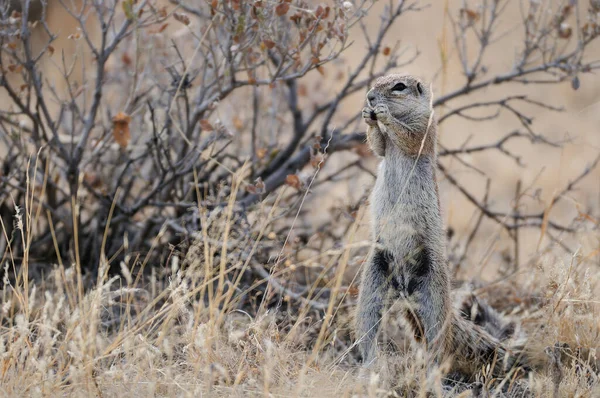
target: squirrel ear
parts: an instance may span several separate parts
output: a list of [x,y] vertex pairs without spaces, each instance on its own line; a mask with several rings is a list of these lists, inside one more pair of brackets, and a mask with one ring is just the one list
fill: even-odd
[[422,95],[423,94],[423,90],[422,86],[420,82],[418,82],[417,85],[417,89],[419,93],[420,94]]

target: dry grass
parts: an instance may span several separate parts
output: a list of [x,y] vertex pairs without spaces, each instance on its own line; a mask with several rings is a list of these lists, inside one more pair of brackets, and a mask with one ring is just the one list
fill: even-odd
[[[234,203],[248,172],[245,165],[230,168],[230,190],[216,198],[226,206],[215,209],[197,207],[200,230],[172,246],[174,232],[164,225],[156,235],[148,237],[152,250],[145,252],[128,251],[128,235],[116,236],[108,227],[97,234],[103,237],[98,272],[89,272],[90,264],[82,264],[78,231],[60,231],[69,225],[45,210],[36,198],[43,197],[50,175],[31,175],[18,187],[25,192],[23,203],[12,204],[11,217],[0,218],[0,243],[23,242],[16,259],[7,243],[3,259],[4,278],[1,289],[0,388],[1,396],[173,396],[374,397],[397,396],[477,396],[600,397],[599,362],[596,352],[600,346],[600,232],[598,228],[598,171],[552,211],[554,216],[570,221],[578,217],[588,217],[588,227],[558,239],[576,250],[569,255],[537,229],[522,232],[518,271],[507,270],[506,253],[513,241],[496,224],[484,221],[457,276],[462,281],[473,282],[476,294],[519,325],[527,337],[527,354],[534,368],[526,377],[515,369],[502,380],[491,378],[488,368],[473,376],[479,381],[468,385],[452,379],[445,366],[431,368],[426,353],[412,346],[392,308],[386,315],[380,340],[380,358],[375,369],[365,372],[357,361],[352,324],[360,267],[369,246],[367,205],[358,200],[372,184],[372,176],[357,172],[331,185],[318,185],[318,168],[308,171],[314,189],[301,194],[285,185],[242,217]],[[563,98],[568,111],[558,114],[535,108],[531,114],[541,120],[540,130],[548,137],[577,133],[577,139],[559,149],[546,147],[516,148],[531,166],[521,170],[503,155],[464,156],[497,184],[490,196],[497,207],[510,209],[517,179],[529,189],[522,202],[531,211],[545,210],[552,197],[598,153],[598,78],[582,76],[582,88],[577,92],[566,86],[538,86],[537,98]],[[454,53],[448,51],[451,40],[439,5],[411,15],[395,26],[392,34],[422,51],[420,59],[405,70],[435,80],[436,96],[451,91],[463,76]],[[444,178],[440,183],[445,218],[458,237],[449,242],[449,251],[467,238],[478,213]],[[301,81],[309,92],[302,104],[307,110],[338,89],[332,66],[325,78],[315,72]],[[51,270],[39,268],[29,249],[39,238],[38,225],[52,225],[50,238],[58,259]],[[449,149],[462,145],[476,128],[461,119],[443,125],[440,142]],[[475,145],[503,136],[511,118],[503,115],[472,140]],[[229,122],[248,101],[248,90],[219,109],[219,118]],[[491,72],[506,65],[505,54],[514,50],[510,32],[489,64]],[[359,37],[339,61],[342,69],[351,68],[365,49]],[[74,212],[73,226],[96,209],[80,197],[71,206],[89,213]],[[343,116],[354,114],[362,104],[362,91],[344,102]],[[479,93],[478,101],[528,88],[509,86]],[[367,28],[376,29],[383,4],[374,4]],[[464,185],[483,195],[482,180],[467,177]],[[291,120],[273,118],[273,131],[289,129]],[[119,242],[119,251],[106,256],[105,243],[110,238]],[[354,153],[328,159],[328,167],[352,159]],[[55,50],[78,46],[60,35]],[[456,175],[472,173],[453,160],[448,161]],[[333,229],[342,237],[337,240],[314,230]],[[501,32],[510,31],[514,24],[507,19],[499,23]],[[376,159],[363,158],[364,167],[375,171]],[[109,59],[108,68],[119,69],[121,56]],[[79,26],[72,21],[62,29],[69,34]],[[112,87],[106,95],[112,100],[122,94]],[[196,192],[191,201],[202,203],[205,193]],[[83,68],[74,68],[74,79],[81,80]],[[62,23],[61,14],[52,14],[54,25]],[[271,99],[262,103],[281,111]],[[165,32],[184,31],[173,24]],[[48,68],[50,80],[61,74]],[[233,143],[241,152],[247,142]],[[112,225],[99,217],[96,225]],[[10,235],[8,227],[14,220],[16,227]],[[26,170],[45,170],[37,164]],[[439,65],[440,51],[447,62]],[[309,288],[298,294],[297,285]],[[519,15],[516,6],[508,15]],[[141,218],[154,215],[140,211]],[[345,211],[358,202],[361,207]]]
[[[97,281],[88,280],[78,264],[57,266],[41,281],[28,281],[26,261],[15,279],[7,277],[13,268],[8,261],[2,293],[1,388],[4,396],[321,396],[423,396],[427,390],[438,395],[455,395],[465,388],[461,384],[449,385],[443,368],[426,373],[426,354],[418,350],[386,351],[373,372],[361,371],[353,358],[351,337],[348,333],[354,296],[341,287],[343,272],[336,272],[331,280],[317,280],[314,285],[333,287],[325,317],[321,319],[310,303],[296,303],[287,296],[278,308],[262,308],[259,296],[252,315],[236,306],[237,299],[251,292],[237,290],[239,279],[224,273],[238,274],[255,260],[250,247],[260,244],[262,236],[241,247],[233,242],[234,227],[231,204],[199,233],[195,245],[200,245],[183,259],[175,252],[164,270],[154,268],[150,276],[137,276],[122,263],[121,276],[108,276],[108,259],[103,258]],[[481,390],[494,395],[522,396],[526,390],[534,396],[566,396],[593,397],[600,393],[595,352],[599,339],[598,267],[587,267],[579,254],[567,259],[550,252],[540,256],[509,278],[477,289],[478,294],[510,317],[520,320],[528,336],[528,350],[537,367],[526,379],[511,378],[492,380],[482,368],[477,389],[463,392],[463,397]],[[352,228],[347,237],[347,246],[331,256],[339,270],[344,268],[357,244]],[[26,207],[17,211],[18,225],[35,222],[42,211],[30,200]],[[282,209],[265,204],[257,216],[262,230]],[[237,261],[237,266],[222,267],[214,258]],[[569,349],[553,350],[554,343],[568,344]],[[292,270],[280,269],[275,271],[279,278]],[[216,258],[203,254],[221,252]],[[392,318],[387,329],[396,327]],[[30,242],[33,237],[27,235],[23,241]]]

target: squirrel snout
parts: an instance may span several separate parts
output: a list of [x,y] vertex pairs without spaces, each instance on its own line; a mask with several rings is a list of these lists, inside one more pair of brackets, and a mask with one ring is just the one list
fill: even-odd
[[369,91],[367,95],[367,101],[369,106],[372,107],[373,107],[374,104],[373,103],[376,99],[376,94],[372,92],[374,91]]

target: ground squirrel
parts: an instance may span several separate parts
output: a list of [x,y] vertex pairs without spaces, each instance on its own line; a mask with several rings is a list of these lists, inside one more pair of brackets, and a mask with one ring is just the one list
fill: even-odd
[[437,124],[433,113],[430,88],[416,77],[395,74],[379,78],[367,94],[367,107],[363,109],[362,116],[368,125],[367,140],[373,151],[382,158],[376,182],[370,199],[375,247],[369,255],[363,271],[356,318],[356,329],[359,347],[364,363],[372,363],[376,353],[376,338],[388,293],[392,292],[392,300],[404,299],[407,305],[404,314],[416,341],[423,344],[436,361],[452,357],[456,369],[466,372],[480,368],[483,364],[494,361],[507,366],[508,351],[499,337],[486,330],[486,326],[494,328],[497,314],[479,309],[479,314],[494,314],[493,322],[480,319],[479,324],[470,319],[460,307],[452,304],[450,292],[450,278],[446,255],[444,230],[435,173],[437,161]]

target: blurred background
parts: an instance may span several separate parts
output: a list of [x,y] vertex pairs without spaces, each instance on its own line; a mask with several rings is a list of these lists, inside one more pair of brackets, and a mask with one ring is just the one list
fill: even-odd
[[[541,73],[493,82],[520,69],[529,29],[537,30],[539,48],[531,50],[527,66],[548,65],[581,45],[587,30],[593,29],[598,8],[594,2],[545,1],[384,2],[298,3],[283,18],[332,6],[351,26],[342,28],[344,50],[317,64],[307,67],[293,80],[298,112],[313,122],[299,138],[289,129],[290,115],[283,102],[289,95],[276,78],[270,85],[240,85],[207,108],[197,96],[195,105],[206,108],[194,121],[215,119],[228,133],[226,149],[241,161],[275,156],[283,148],[291,149],[285,156],[296,154],[301,142],[325,132],[360,133],[366,129],[356,117],[362,107],[369,82],[381,73],[411,73],[431,82],[436,100],[465,88],[469,66],[475,83],[487,80],[491,84],[465,91],[435,107],[440,126],[439,139],[443,165],[467,193],[448,181],[444,174],[439,175],[444,214],[448,229],[450,258],[466,273],[486,274],[506,263],[530,262],[544,244],[559,244],[570,252],[592,253],[600,248],[598,238],[581,231],[539,228],[544,218],[530,219],[537,227],[519,228],[518,243],[513,233],[488,215],[478,222],[481,211],[468,196],[481,202],[487,196],[486,210],[505,215],[515,213],[543,215],[559,224],[572,226],[587,215],[590,228],[597,230],[597,216],[600,199],[600,173],[594,169],[566,193],[565,188],[593,163],[599,153],[599,80],[596,75],[600,50],[598,43],[590,39],[565,68],[541,67]],[[95,124],[89,135],[92,145],[103,144],[87,163],[84,181],[103,189],[110,187],[102,212],[105,216],[116,188],[114,180],[123,164],[150,141],[148,114],[140,110],[143,100],[180,105],[170,97],[160,99],[156,90],[181,89],[181,80],[200,92],[209,74],[200,72],[211,62],[207,48],[232,37],[215,29],[203,38],[212,14],[203,9],[213,3],[148,2],[157,19],[147,23],[147,31],[128,33],[103,63],[105,88]],[[45,7],[38,1],[31,1],[31,47],[34,53],[44,51],[37,62],[44,92],[54,97],[44,102],[48,112],[65,117],[68,101],[85,108],[93,97],[97,63],[91,47],[103,43],[96,3],[49,1]],[[297,228],[289,230],[289,238],[301,240],[315,231],[331,226],[329,218],[350,213],[364,202],[373,183],[378,160],[357,137],[351,150],[327,155],[327,168],[319,172]],[[109,134],[119,112],[132,121],[125,156]],[[9,63],[5,78],[16,87],[27,81],[26,72]],[[78,135],[74,121],[61,119],[66,128],[56,130],[56,138],[66,142]],[[294,35],[279,32],[274,35],[281,43],[268,40],[268,52],[292,41]],[[129,182],[139,190],[151,182],[152,168],[142,168],[141,179]],[[314,168],[301,167],[284,172],[301,176],[303,185],[312,177]],[[388,26],[383,37],[377,38],[393,7],[403,8]],[[3,196],[3,217],[12,214],[14,194]],[[522,134],[502,142],[502,149],[463,150],[495,144],[510,134]],[[8,92],[1,90],[4,111],[15,111]],[[174,210],[138,206],[134,219],[148,212]],[[521,96],[534,102],[514,100],[508,107],[493,102]],[[31,120],[16,112],[12,120],[31,127]],[[232,169],[228,165],[213,170],[222,180]],[[368,216],[361,221],[360,236],[368,238]],[[2,154],[10,163],[10,142],[4,138]],[[360,83],[346,92],[348,80],[355,72]],[[252,3],[233,2],[231,12],[239,12]],[[53,178],[69,180],[64,167],[58,167]],[[137,3],[125,1],[115,15],[127,16],[126,8]],[[22,8],[19,1],[11,1],[6,15]],[[92,253],[97,259],[100,237],[95,234]],[[268,178],[276,167],[265,166],[261,176]],[[378,57],[364,57],[376,43]],[[157,232],[159,221],[155,225],[142,235],[148,237]],[[323,111],[339,95],[335,109]],[[47,39],[52,34],[56,35],[49,48]],[[265,73],[261,63],[255,73]],[[118,31],[112,26],[107,38]],[[275,166],[285,166],[279,157]],[[147,81],[163,83],[153,87]],[[467,105],[464,112],[452,112]],[[486,180],[491,183],[486,196]],[[103,222],[95,220],[96,230]],[[247,26],[249,33],[258,27]],[[220,62],[230,62],[225,55]]]

